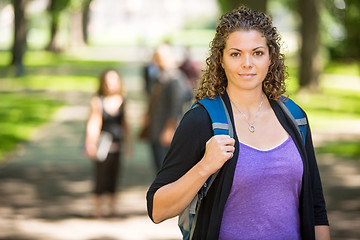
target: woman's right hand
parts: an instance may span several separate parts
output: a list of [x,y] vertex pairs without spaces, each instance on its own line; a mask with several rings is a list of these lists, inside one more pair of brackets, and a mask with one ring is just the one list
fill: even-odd
[[224,163],[228,160],[232,158],[234,153],[235,147],[234,148],[235,141],[234,139],[227,135],[215,135],[207,141],[206,146],[206,148],[204,156],[201,161],[201,164],[205,171],[210,173],[210,174],[214,173],[223,166]]
[[215,135],[206,144],[206,149],[203,158],[184,175],[174,182],[168,184],[158,189],[154,195],[153,202],[152,218],[155,223],[159,223],[164,220],[175,216],[181,213],[189,204],[210,175],[214,173],[223,166],[223,164],[233,156],[235,140],[227,135]]
[[87,144],[86,143],[85,148],[84,150],[86,155],[91,159],[95,159],[96,157],[97,150],[97,146],[94,144]]

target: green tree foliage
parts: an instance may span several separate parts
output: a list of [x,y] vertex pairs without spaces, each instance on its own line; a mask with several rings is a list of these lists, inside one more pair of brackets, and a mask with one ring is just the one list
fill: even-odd
[[352,59],[360,62],[360,46],[359,48],[360,38],[359,30],[360,22],[360,1],[352,0],[326,0],[330,3],[326,5],[328,10],[334,17],[337,23],[341,25],[338,27],[337,32],[333,33],[334,37],[335,44],[330,47],[330,51],[332,59]]
[[261,11],[266,12],[267,8],[267,0],[218,0],[219,5],[222,12],[223,13],[227,12],[242,5],[244,5],[250,8]]
[[51,0],[49,3],[48,11],[53,15],[55,15],[57,18],[58,19],[61,12],[62,11],[68,7],[71,0]]
[[360,1],[353,1],[355,0],[349,1],[350,0],[346,1],[347,7],[345,10],[344,19],[344,24],[346,31],[346,37],[344,40],[344,45],[346,46],[345,50],[347,56],[355,58],[359,60],[360,60],[360,49],[359,45],[360,41],[360,35],[359,31],[360,23]]

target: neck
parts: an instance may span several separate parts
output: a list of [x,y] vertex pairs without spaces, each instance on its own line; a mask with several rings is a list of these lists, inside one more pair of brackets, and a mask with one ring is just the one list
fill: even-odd
[[[265,95],[262,90],[260,91],[235,91],[228,88],[227,87],[227,91],[228,95],[232,102],[233,102],[242,110],[249,113],[252,113],[257,111],[263,95]],[[266,97],[264,96],[264,102]]]

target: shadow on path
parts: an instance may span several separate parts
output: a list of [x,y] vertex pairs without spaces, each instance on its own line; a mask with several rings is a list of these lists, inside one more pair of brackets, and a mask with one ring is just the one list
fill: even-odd
[[360,163],[359,159],[344,159],[338,158],[332,155],[318,155],[318,162],[322,180],[326,202],[327,202],[327,208],[330,225],[332,240],[343,240],[341,239],[353,240],[360,239]]
[[[134,159],[123,159],[119,184],[118,209],[119,215],[115,218],[106,218],[102,220],[95,220],[90,217],[92,206],[91,196],[93,163],[82,154],[82,145],[88,108],[86,104],[90,101],[90,94],[78,94],[78,101],[73,101],[73,104],[59,110],[53,122],[42,127],[35,136],[34,140],[21,146],[0,169],[0,231],[0,239],[67,239],[88,239],[179,239],[180,233],[174,220],[162,225],[154,225],[147,216],[145,201],[145,193],[155,174],[152,165],[147,144],[140,142],[134,144]],[[139,228],[145,230],[139,232]]]
[[[92,162],[85,158],[81,149],[87,114],[87,104],[90,98],[90,94],[78,94],[78,100],[61,110],[52,122],[42,127],[32,142],[27,143],[18,149],[7,163],[3,164],[0,168],[0,230],[0,239],[35,240],[60,240],[133,239],[139,240],[172,239],[180,239],[180,232],[177,228],[176,218],[166,221],[159,225],[153,224],[147,216],[146,210],[145,193],[154,176],[154,172],[149,154],[148,146],[143,142],[135,142],[134,159],[124,159],[119,188],[118,210],[120,214],[117,218],[111,219],[95,220],[90,218],[92,204],[91,200],[92,180]],[[355,160],[343,160],[330,155],[319,155],[318,160],[326,197],[333,240],[339,239],[360,239],[360,162]],[[137,105],[136,101],[129,104]]]

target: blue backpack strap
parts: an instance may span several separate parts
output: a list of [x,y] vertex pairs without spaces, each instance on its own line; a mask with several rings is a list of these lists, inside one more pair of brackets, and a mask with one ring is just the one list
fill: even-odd
[[303,112],[297,104],[289,98],[287,98],[283,96],[281,96],[281,97],[278,101],[278,102],[280,106],[289,117],[296,127],[303,141],[303,142],[305,146],[306,139],[307,125],[307,120]]
[[[200,105],[204,107],[207,111],[211,119],[212,123],[212,128],[215,135],[229,135],[230,137],[234,137],[233,129],[230,117],[224,102],[220,96],[216,95],[214,99],[206,98],[198,101],[193,104],[192,108],[196,106],[196,105]],[[200,196],[200,200],[206,196],[208,190],[212,184],[218,173],[220,169],[210,176],[204,184]]]
[[[203,106],[207,111],[210,117],[212,124],[212,128],[215,135],[228,135],[232,137],[234,136],[234,132],[229,114],[223,101],[220,96],[217,96],[213,99],[207,98],[200,100],[196,102],[192,105],[191,109],[199,106]],[[183,240],[187,240],[192,238],[197,220],[197,216],[196,214],[198,210],[202,200],[206,195],[210,187],[214,181],[220,170],[217,171],[208,178],[199,192],[194,198],[185,211],[179,215],[179,220],[180,224],[186,224],[185,229],[183,225],[179,225],[180,228],[183,235]]]
[[213,99],[207,98],[200,100],[193,104],[192,108],[196,106],[198,104],[203,106],[207,111],[210,117],[212,122],[212,126],[214,133],[214,135],[229,135],[233,138],[233,131],[232,124],[230,119],[229,114],[223,101],[220,96],[216,95],[217,96]]

